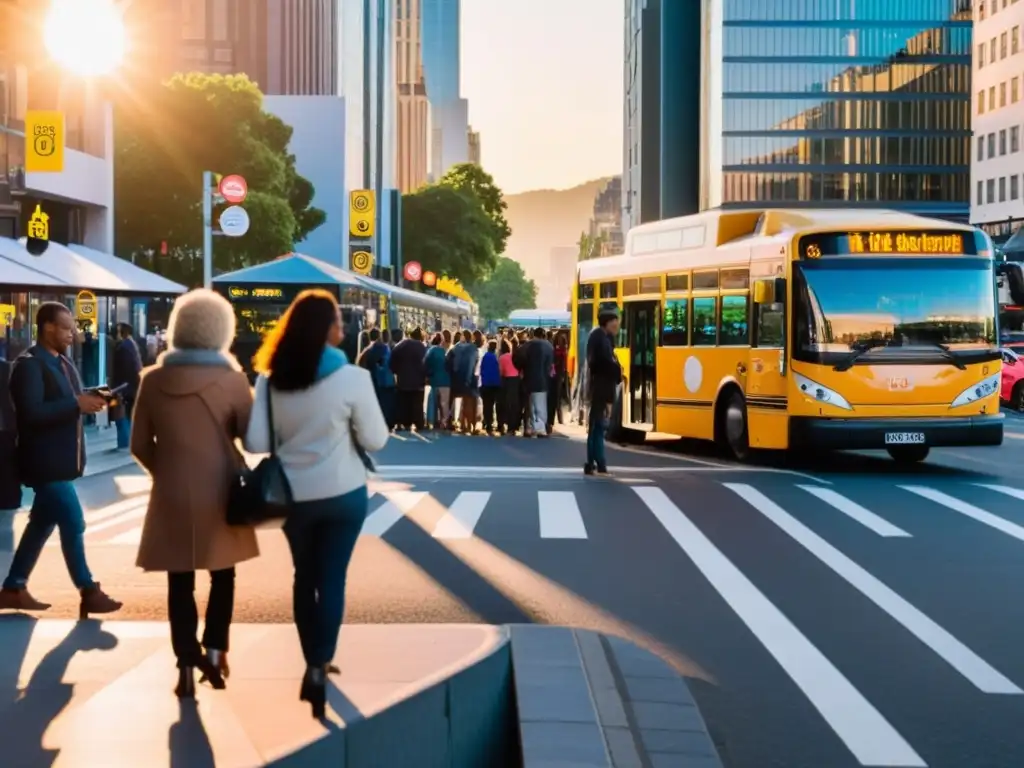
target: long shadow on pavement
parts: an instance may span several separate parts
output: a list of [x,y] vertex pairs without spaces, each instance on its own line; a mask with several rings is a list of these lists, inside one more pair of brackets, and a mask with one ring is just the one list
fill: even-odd
[[204,724],[198,709],[198,702],[194,700],[179,700],[179,719],[169,730],[168,737],[170,768],[216,768],[215,756]]

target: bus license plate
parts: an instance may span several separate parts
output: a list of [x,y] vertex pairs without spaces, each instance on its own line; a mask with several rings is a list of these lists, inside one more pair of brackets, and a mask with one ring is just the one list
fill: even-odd
[[885,435],[885,443],[889,445],[914,444],[925,444],[925,437],[924,433],[918,432],[887,432]]

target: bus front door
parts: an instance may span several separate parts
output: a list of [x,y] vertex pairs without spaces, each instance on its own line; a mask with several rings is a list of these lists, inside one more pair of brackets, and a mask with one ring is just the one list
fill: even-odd
[[625,303],[626,317],[626,326],[630,347],[629,393],[628,398],[628,423],[636,425],[649,425],[653,430],[655,410],[655,367],[660,307],[660,302],[640,301]]

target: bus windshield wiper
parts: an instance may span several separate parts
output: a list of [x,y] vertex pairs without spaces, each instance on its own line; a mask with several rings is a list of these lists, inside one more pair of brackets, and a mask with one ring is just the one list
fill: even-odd
[[[881,347],[904,346],[899,344],[894,344],[890,341],[878,341],[876,342],[864,342],[853,345],[853,350],[847,358],[833,366],[833,370],[843,372],[853,367],[858,359],[868,352]],[[959,370],[966,370],[966,366],[951,349],[948,345],[937,343],[932,344],[906,345],[906,348],[921,347],[934,349],[941,353],[942,358],[950,363]]]
[[928,346],[938,350],[942,353],[942,357],[960,370],[966,370],[966,366],[951,349],[948,345],[937,343],[924,345],[921,346]]
[[870,341],[858,342],[851,344],[852,351],[845,359],[833,366],[833,370],[840,372],[849,370],[861,356],[876,348],[889,346],[891,342],[879,339]]

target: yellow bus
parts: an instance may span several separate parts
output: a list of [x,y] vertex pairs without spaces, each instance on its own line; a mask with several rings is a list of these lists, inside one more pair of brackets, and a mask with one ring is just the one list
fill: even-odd
[[999,405],[1000,367],[992,240],[977,228],[886,210],[768,210],[760,211],[716,211],[637,226],[628,232],[624,255],[580,262],[572,297],[573,329],[569,365],[584,392],[585,346],[602,306],[615,306],[622,321],[616,345],[624,379],[612,416],[612,440],[642,439],[650,431],[714,441],[743,461],[753,449],[886,449],[897,462],[922,462],[932,446],[1001,445],[1004,431]]

